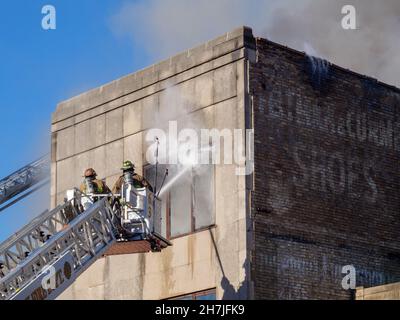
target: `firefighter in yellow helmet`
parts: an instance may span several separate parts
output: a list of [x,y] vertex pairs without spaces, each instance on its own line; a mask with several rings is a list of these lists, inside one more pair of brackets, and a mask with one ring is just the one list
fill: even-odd
[[93,168],[89,168],[84,171],[84,176],[83,174],[84,180],[80,187],[80,191],[87,194],[107,194],[111,192],[107,185],[101,180],[96,179],[97,174]]
[[125,183],[130,183],[129,179],[130,180],[132,179],[131,183],[132,183],[135,188],[141,188],[145,187],[149,189],[151,191],[153,191],[152,187],[148,181],[143,177],[136,173],[135,172],[135,167],[134,165],[131,161],[127,160],[123,162],[123,165],[121,169],[123,173],[118,179],[115,183],[112,189],[112,193],[120,193],[121,191],[122,185]]

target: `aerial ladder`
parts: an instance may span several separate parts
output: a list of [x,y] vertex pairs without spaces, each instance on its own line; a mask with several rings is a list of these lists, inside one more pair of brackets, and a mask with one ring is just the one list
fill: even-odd
[[2,211],[40,188],[49,182],[48,175],[48,170],[50,163],[49,155],[46,155],[29,164],[0,180],[0,211]]
[[75,279],[107,251],[116,242],[143,240],[150,241],[151,251],[160,251],[171,244],[168,240],[161,236],[161,200],[152,192],[146,188],[136,188],[129,184],[124,184],[120,194],[86,194],[77,189],[68,190],[64,203],[49,211],[45,211],[0,245],[0,300],[50,300],[54,299],[73,283]]

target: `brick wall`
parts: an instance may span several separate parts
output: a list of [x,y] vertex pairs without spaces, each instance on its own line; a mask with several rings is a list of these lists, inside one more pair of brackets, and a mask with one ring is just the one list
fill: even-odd
[[353,265],[356,271],[356,285],[368,287],[400,280],[400,229],[399,194],[400,178],[399,174],[400,126],[399,119],[400,95],[397,89],[318,60],[309,58],[303,54],[263,39],[257,39],[257,62],[250,65],[250,93],[253,97],[253,105],[255,137],[255,159],[254,190],[252,194],[252,210],[254,226],[254,241],[251,267],[255,298],[270,299],[349,299],[354,297],[354,291],[342,289],[342,266]]

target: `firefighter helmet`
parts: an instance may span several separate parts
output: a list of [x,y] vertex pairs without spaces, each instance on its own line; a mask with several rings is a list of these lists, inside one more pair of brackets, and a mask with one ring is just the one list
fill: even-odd
[[84,173],[84,177],[89,177],[93,176],[96,177],[97,175],[97,174],[93,168],[89,168],[85,170]]
[[126,160],[125,162],[124,160],[121,170],[126,170],[135,169],[135,167],[133,163],[129,160]]

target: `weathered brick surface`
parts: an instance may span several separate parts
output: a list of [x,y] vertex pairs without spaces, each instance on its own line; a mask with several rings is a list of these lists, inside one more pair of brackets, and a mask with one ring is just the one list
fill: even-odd
[[255,159],[254,190],[252,194],[252,213],[254,217],[254,241],[251,265],[255,299],[351,299],[355,293],[341,288],[342,266],[353,265],[356,269],[356,285],[367,287],[400,281],[400,234],[399,185],[400,124],[399,119],[400,95],[397,89],[331,65],[326,69],[317,67],[318,60],[312,61],[305,55],[262,39],[257,39],[257,62],[250,65],[250,93],[253,97],[255,140]]

